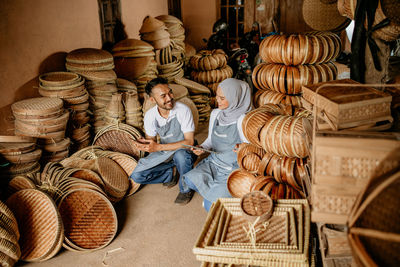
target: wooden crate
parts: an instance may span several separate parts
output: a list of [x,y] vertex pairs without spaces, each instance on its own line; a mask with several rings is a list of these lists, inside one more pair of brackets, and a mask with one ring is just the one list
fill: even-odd
[[356,133],[336,134],[330,134],[326,132],[317,135],[314,141],[315,150],[313,155],[314,159],[311,194],[312,200],[312,221],[317,222],[341,224],[346,224],[347,217],[358,194],[367,183],[370,178],[374,175],[379,164],[384,162],[388,169],[399,161],[400,159],[389,161],[383,161],[393,150],[400,147],[400,141],[395,133],[368,133],[361,135]]
[[[303,95],[305,107],[309,109],[316,103],[317,105],[319,117],[329,124],[334,130],[350,128],[383,121],[393,121],[390,108],[392,97],[391,95],[380,91],[370,87],[363,87],[363,85],[350,79],[344,79],[309,85],[302,86]],[[321,88],[316,94],[317,89],[323,85],[333,85]],[[341,86],[336,85],[341,84]]]
[[[319,246],[321,253],[322,262],[324,267],[338,267],[336,266],[345,267],[351,267],[353,257],[351,251],[347,238],[347,233],[344,231],[339,231],[331,228],[327,225],[323,224],[317,224],[318,230]],[[338,224],[333,226],[339,226]],[[344,229],[344,225],[339,225],[343,226]]]

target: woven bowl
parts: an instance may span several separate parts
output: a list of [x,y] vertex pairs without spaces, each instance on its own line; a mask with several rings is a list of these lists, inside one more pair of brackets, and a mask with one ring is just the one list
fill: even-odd
[[260,222],[264,222],[268,220],[272,216],[273,210],[273,203],[272,199],[268,195],[261,191],[255,191],[248,193],[243,196],[240,201],[240,205],[242,213],[247,220],[253,223],[257,220]]
[[240,169],[237,169],[232,172],[229,176],[227,182],[227,186],[228,190],[233,197],[239,198],[246,194],[250,192],[250,188],[252,184],[256,178],[253,174],[250,173]]

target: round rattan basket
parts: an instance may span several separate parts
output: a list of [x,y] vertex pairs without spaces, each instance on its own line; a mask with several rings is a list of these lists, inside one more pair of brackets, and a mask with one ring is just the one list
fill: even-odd
[[252,174],[240,169],[237,169],[232,172],[229,176],[227,182],[227,186],[228,190],[233,197],[235,197],[239,198],[246,194],[250,192],[250,188],[252,184],[256,179],[256,177]]
[[253,223],[257,220],[260,222],[264,222],[268,220],[272,216],[273,210],[273,201],[268,195],[261,191],[254,191],[249,193],[248,193],[243,196],[240,201],[240,205],[242,213],[247,220]]

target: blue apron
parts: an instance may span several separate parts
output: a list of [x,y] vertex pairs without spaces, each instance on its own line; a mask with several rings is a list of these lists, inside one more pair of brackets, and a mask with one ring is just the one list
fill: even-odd
[[[168,122],[163,126],[157,129],[157,131],[160,137],[160,143],[162,144],[173,143],[178,142],[184,140],[184,135],[181,130],[181,126],[175,115],[169,122]],[[135,169],[135,172],[145,171],[159,165],[160,164],[165,162],[169,162],[173,158],[174,154],[177,150],[170,151],[159,151],[150,153],[149,155],[145,157],[140,159]]]
[[241,141],[237,127],[237,123],[226,125],[219,125],[218,119],[216,119],[212,128],[211,140],[213,151],[218,152],[219,153],[212,153],[205,159],[198,164],[195,168],[184,175],[185,179],[188,179],[195,185],[202,197],[211,202],[215,202],[218,198],[225,197],[231,197],[231,196],[227,188],[227,180],[230,173],[239,167],[237,163],[237,155],[233,150],[236,144],[241,142]]

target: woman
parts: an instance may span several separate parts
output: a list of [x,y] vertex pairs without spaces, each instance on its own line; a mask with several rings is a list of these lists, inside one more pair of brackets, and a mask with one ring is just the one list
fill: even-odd
[[[183,175],[184,183],[191,189],[198,192],[204,199],[204,208],[208,211],[213,201],[214,203],[218,198],[231,196],[227,188],[227,180],[230,173],[234,170],[238,168],[237,160],[237,156],[234,150],[237,143],[248,142],[243,135],[242,126],[242,121],[246,113],[252,109],[251,96],[251,91],[249,85],[245,82],[237,79],[229,78],[220,83],[216,93],[216,98],[218,105],[218,109],[213,110],[210,117],[208,137],[201,145],[200,147],[213,151],[210,155],[199,163],[195,168]],[[196,155],[200,155],[204,151],[197,149],[192,149]]]

